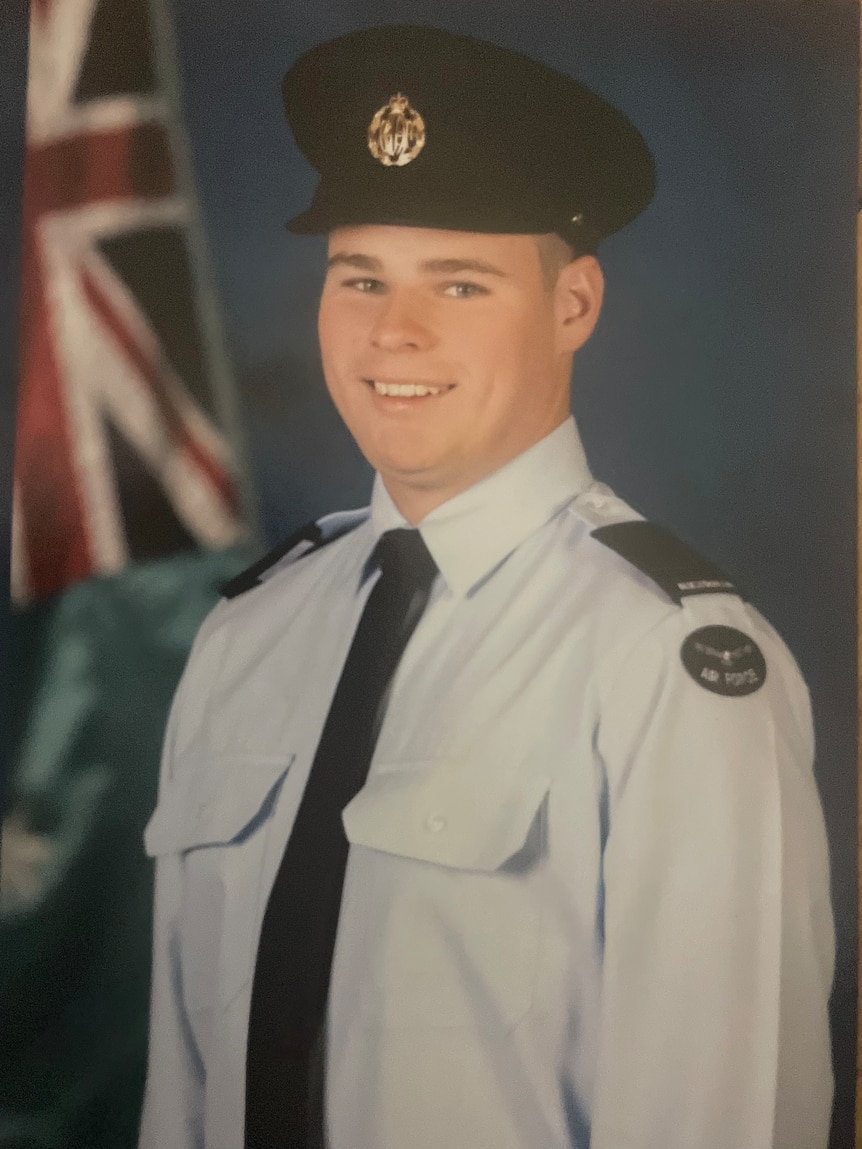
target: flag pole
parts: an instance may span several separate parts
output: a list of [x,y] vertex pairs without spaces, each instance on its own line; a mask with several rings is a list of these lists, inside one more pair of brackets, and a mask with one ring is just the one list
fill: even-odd
[[262,545],[257,498],[251,476],[246,435],[243,425],[233,371],[221,321],[222,311],[201,212],[191,152],[183,115],[181,74],[170,0],[148,0],[159,85],[167,101],[169,114],[167,125],[175,166],[178,189],[188,206],[189,255],[195,295],[202,328],[204,351],[210,370],[216,415],[236,460],[236,483],[242,513],[252,544]]

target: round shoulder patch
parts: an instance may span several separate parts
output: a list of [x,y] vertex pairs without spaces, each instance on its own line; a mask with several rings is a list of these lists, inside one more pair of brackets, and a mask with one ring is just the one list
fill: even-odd
[[723,625],[711,625],[696,630],[686,638],[681,649],[682,662],[691,676],[704,688],[718,694],[735,697],[751,694],[762,686],[766,677],[766,662],[758,645],[743,632]]

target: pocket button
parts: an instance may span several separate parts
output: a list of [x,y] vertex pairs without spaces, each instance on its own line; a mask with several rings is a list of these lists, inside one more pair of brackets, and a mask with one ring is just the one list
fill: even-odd
[[437,834],[445,830],[447,823],[446,818],[439,814],[430,814],[426,820],[425,825],[427,830],[432,833]]

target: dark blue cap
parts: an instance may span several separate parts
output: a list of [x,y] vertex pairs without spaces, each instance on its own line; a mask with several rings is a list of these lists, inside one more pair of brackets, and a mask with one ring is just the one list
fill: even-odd
[[640,133],[620,111],[572,78],[513,50],[426,26],[373,27],[324,43],[305,53],[286,74],[282,88],[287,118],[300,149],[321,176],[311,207],[286,225],[299,234],[324,234],[336,227],[361,224],[389,224],[496,233],[558,233],[578,251],[592,250],[598,240],[619,230],[649,205],[655,190],[654,161]]

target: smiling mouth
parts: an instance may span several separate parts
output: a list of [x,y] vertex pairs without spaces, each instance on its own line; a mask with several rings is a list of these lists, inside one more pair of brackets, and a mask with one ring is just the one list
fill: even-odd
[[438,396],[451,390],[454,384],[436,385],[424,383],[383,381],[366,377],[363,381],[379,395],[394,398],[421,398]]

